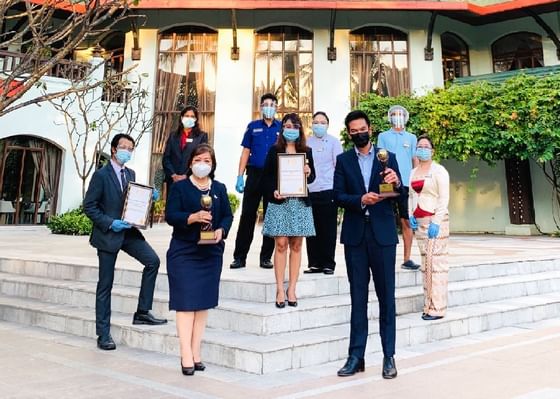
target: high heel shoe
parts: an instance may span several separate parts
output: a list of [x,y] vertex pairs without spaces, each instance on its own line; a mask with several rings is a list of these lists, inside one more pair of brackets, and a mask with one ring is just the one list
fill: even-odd
[[199,371],[204,371],[206,367],[204,363],[202,362],[194,362],[194,370]]
[[[288,306],[295,307],[297,307],[298,303],[296,297],[296,301],[289,301],[289,299],[287,299]],[[288,298],[288,289],[286,292],[286,298]]]
[[281,302],[277,302],[276,300],[275,305],[275,306],[280,309],[281,309],[285,307],[285,300]]
[[181,360],[181,366],[182,374],[188,376],[190,376],[194,375],[195,371],[196,364],[191,367],[184,367],[182,363],[182,358]]

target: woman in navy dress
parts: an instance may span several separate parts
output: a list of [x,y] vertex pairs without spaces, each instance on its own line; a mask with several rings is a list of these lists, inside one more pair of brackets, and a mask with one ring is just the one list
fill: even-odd
[[[176,323],[180,344],[182,373],[186,375],[193,375],[195,370],[202,371],[205,367],[201,360],[200,349],[209,309],[217,306],[219,285],[223,259],[224,242],[232,223],[233,217],[225,185],[213,179],[216,166],[214,150],[208,144],[201,144],[193,152],[189,161],[188,178],[172,185],[166,208],[166,221],[174,228],[167,256],[167,271],[169,282],[170,310],[176,310]],[[216,244],[199,244],[201,227],[211,223]],[[209,195],[212,199],[211,211],[204,210],[201,204],[202,195]]]

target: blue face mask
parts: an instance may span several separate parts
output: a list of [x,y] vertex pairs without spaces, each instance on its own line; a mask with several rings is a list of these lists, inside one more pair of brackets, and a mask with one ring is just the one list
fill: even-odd
[[328,126],[324,124],[312,124],[312,129],[313,133],[316,137],[321,138],[327,133],[327,128]]
[[288,128],[284,128],[283,131],[283,135],[285,139],[289,142],[294,142],[299,139],[299,129]]
[[182,119],[182,123],[185,128],[191,128],[195,126],[196,119],[192,117],[183,117]]
[[123,165],[131,159],[131,152],[127,150],[123,149],[118,149],[115,156],[118,162],[122,165]]
[[270,119],[273,118],[276,112],[276,107],[272,106],[263,106],[262,109],[262,113],[264,118]]
[[427,161],[431,159],[432,157],[432,150],[428,148],[417,148],[416,151],[416,156],[419,160],[423,161]]

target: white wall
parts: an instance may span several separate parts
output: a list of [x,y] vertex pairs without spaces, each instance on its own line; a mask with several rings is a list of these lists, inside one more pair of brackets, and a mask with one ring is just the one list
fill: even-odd
[[[449,211],[450,217],[450,227],[452,232],[488,233],[505,233],[505,225],[509,225],[509,213],[505,175],[505,170],[503,162],[499,162],[496,166],[491,167],[484,163],[474,160],[464,163],[446,160],[442,162],[449,172],[451,182]],[[470,178],[474,166],[479,169],[475,179]]]
[[[124,68],[127,69],[135,65],[136,66],[128,78],[133,81],[139,76],[141,80],[143,88],[149,93],[149,97],[146,102],[146,108],[145,113],[153,117],[157,69],[157,30],[153,29],[141,29],[139,36],[139,45],[141,49],[141,60],[137,61],[131,61],[131,50],[133,43],[131,32],[127,33],[126,37],[124,53],[125,57]],[[143,133],[141,140],[138,142],[131,161],[126,165],[135,170],[137,183],[148,184],[149,180],[152,138],[153,130],[151,129]],[[135,132],[132,137],[137,137],[139,132]]]
[[350,91],[350,77],[349,34],[349,30],[337,30],[335,33],[335,46],[337,50],[337,59],[331,62],[327,60],[327,49],[329,45],[329,31],[325,29],[314,30],[313,77],[313,100],[314,108],[313,112],[322,111],[326,113],[329,117],[329,133],[337,137],[339,133],[344,127],[344,119],[347,113],[351,110]]
[[233,40],[231,29],[220,29],[218,35],[218,53],[216,87],[216,96],[214,136],[214,145],[217,161],[216,179],[226,184],[229,192],[235,192],[235,185],[241,148],[240,144],[248,123],[252,120],[253,80],[253,73],[254,65],[253,58],[254,40],[253,29],[238,29],[237,34],[238,46],[240,50],[240,59],[236,61],[231,60],[230,55]]

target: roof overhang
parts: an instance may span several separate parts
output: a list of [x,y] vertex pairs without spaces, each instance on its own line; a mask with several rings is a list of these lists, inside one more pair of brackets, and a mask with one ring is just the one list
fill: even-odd
[[263,9],[302,9],[369,10],[438,11],[460,11],[479,16],[484,16],[543,5],[559,4],[557,0],[516,0],[504,1],[494,4],[482,6],[477,4],[473,1],[438,1],[428,0],[406,1],[395,1],[347,0],[343,1],[321,0],[268,0],[264,1],[252,0],[141,0],[136,8],[145,9],[195,9],[199,10],[218,9],[237,9],[241,10],[248,9],[254,10]]

